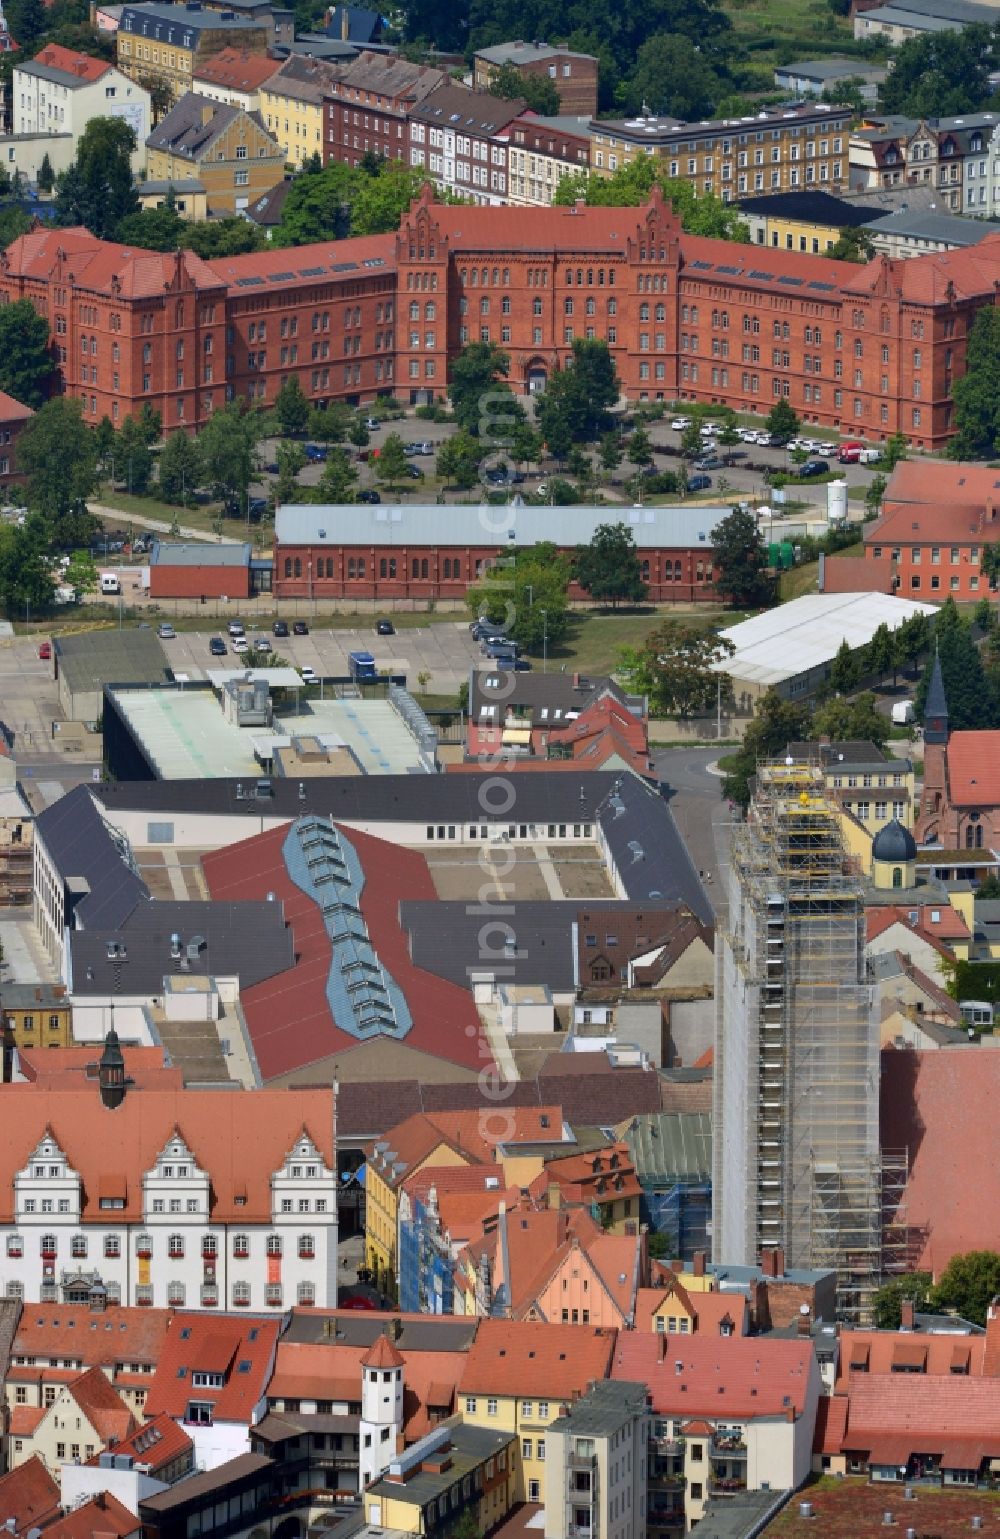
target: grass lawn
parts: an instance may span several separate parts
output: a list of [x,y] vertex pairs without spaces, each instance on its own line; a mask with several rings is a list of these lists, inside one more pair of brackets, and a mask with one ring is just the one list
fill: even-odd
[[[853,55],[853,29],[847,18],[834,15],[826,4],[816,0],[728,0],[724,7],[741,42],[757,42],[749,61],[763,67],[769,74],[774,64],[796,58],[816,58],[832,53]],[[773,78],[762,80],[762,89],[774,92]]]
[[[617,662],[619,650],[625,646],[640,647],[648,635],[667,619],[673,618],[707,628],[722,628],[736,623],[745,617],[742,613],[722,610],[712,607],[707,614],[701,608],[697,612],[647,608],[615,611],[572,612],[567,637],[559,646],[549,646],[548,666],[551,671],[581,672],[595,674],[611,672]],[[541,667],[541,658],[532,656],[532,666],[537,672]]]
[[779,595],[781,602],[787,602],[808,593],[816,592],[819,566],[818,562],[806,562],[788,570],[782,571],[779,578]]

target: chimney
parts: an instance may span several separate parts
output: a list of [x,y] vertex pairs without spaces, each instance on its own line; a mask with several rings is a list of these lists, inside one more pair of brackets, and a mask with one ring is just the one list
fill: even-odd
[[704,1250],[697,1250],[693,1256],[693,1264],[692,1268],[693,1274],[696,1278],[703,1278],[706,1274],[706,1254]]
[[986,1326],[986,1339],[983,1370],[984,1377],[1000,1377],[1000,1298],[994,1297],[988,1308]]
[[761,1270],[764,1277],[773,1278],[777,1276],[776,1263],[776,1252],[769,1248],[763,1250],[761,1254]]
[[783,1278],[785,1270],[785,1259],[784,1252],[782,1247],[775,1247],[773,1251],[773,1259],[774,1269],[773,1276],[776,1278]]
[[349,13],[346,3],[341,8],[340,28],[341,36],[341,41],[345,43],[349,41]]
[[215,105],[210,99],[206,99],[203,103],[201,109],[201,118],[202,126],[207,126],[212,120],[215,114]]
[[912,1331],[915,1327],[915,1304],[913,1300],[906,1299],[901,1302],[901,1312],[900,1329],[906,1331]]

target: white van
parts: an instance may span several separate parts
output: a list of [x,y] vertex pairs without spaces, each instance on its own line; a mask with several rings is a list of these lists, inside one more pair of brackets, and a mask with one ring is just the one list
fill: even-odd
[[108,572],[103,572],[100,576],[100,589],[102,594],[109,595],[116,595],[122,592],[120,580],[116,573]]

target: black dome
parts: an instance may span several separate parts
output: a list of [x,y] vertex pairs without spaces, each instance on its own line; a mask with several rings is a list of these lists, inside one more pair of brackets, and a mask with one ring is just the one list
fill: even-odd
[[917,848],[913,836],[897,819],[893,819],[880,830],[873,840],[872,855],[874,860],[889,863],[902,863],[910,861],[916,858]]

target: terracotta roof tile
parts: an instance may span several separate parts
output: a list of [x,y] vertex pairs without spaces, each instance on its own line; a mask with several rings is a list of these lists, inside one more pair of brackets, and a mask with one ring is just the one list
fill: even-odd
[[233,90],[246,93],[254,93],[281,68],[281,61],[262,54],[249,53],[246,49],[227,47],[197,65],[193,72],[193,79]]
[[45,1413],[45,1407],[19,1406],[15,1405],[10,1411],[10,1432],[13,1437],[28,1437],[32,1435]]
[[78,81],[94,82],[102,78],[112,67],[110,62],[63,46],[56,43],[47,43],[31,62],[63,73]]
[[926,505],[932,507],[943,505],[963,511],[981,514],[1000,503],[1000,471],[983,464],[925,460],[899,460],[889,479],[884,500],[887,505],[904,504]]
[[526,1397],[568,1401],[585,1392],[590,1382],[607,1378],[616,1336],[615,1330],[538,1322],[483,1320],[467,1356],[459,1387],[461,1394]]
[[360,1360],[362,1369],[396,1369],[404,1366],[406,1360],[390,1341],[387,1335],[383,1332]]
[[812,1340],[739,1337],[723,1338],[697,1334],[685,1338],[656,1336],[638,1332],[619,1333],[611,1373],[613,1379],[645,1382],[651,1391],[653,1407],[657,1414],[752,1418],[783,1415],[790,1409],[800,1416],[810,1398],[810,1377],[817,1373]]
[[[98,1047],[18,1049],[19,1063],[26,1080],[45,1089],[83,1089],[88,1083],[85,1072],[96,1065],[99,1055]],[[163,1047],[130,1046],[123,1048],[126,1074],[136,1088],[184,1089],[183,1072],[179,1069],[165,1067]]]
[[911,1366],[921,1366],[928,1376],[946,1376],[953,1370],[956,1345],[966,1357],[970,1377],[981,1377],[985,1371],[986,1335],[956,1337],[949,1333],[843,1330],[836,1386],[837,1393],[848,1393],[858,1381],[857,1373],[851,1373],[851,1364],[862,1361],[869,1376],[885,1375],[909,1361]]
[[1000,731],[992,730],[957,731],[950,736],[946,750],[947,771],[950,802],[957,806],[995,807],[1000,805]]
[[0,391],[0,422],[4,423],[27,420],[34,415],[33,409],[25,405],[6,392]]
[[66,1389],[104,1442],[119,1441],[131,1435],[136,1425],[135,1417],[100,1368],[94,1367],[77,1377]]
[[[872,592],[889,594],[893,592],[893,563],[890,557],[876,558],[870,556],[852,557],[838,555],[826,557],[823,567],[822,593],[843,594],[859,592]],[[871,529],[866,527],[866,538]]]
[[[350,1404],[360,1403],[362,1390],[362,1363],[372,1350],[332,1340],[320,1343],[279,1342],[274,1373],[267,1390],[268,1400],[325,1400]],[[404,1434],[411,1441],[425,1432],[431,1424],[430,1409],[442,1407],[447,1391],[449,1412],[454,1402],[454,1392],[468,1359],[463,1351],[412,1351],[400,1352],[404,1369]]]
[[124,298],[161,297],[165,291],[174,288],[179,280],[190,283],[197,289],[219,289],[224,281],[195,253],[151,253],[96,239],[85,228],[56,229],[46,228],[35,230],[13,242],[2,255],[0,266],[17,275],[48,280],[59,267],[80,290],[105,294],[120,293]]
[[[126,1206],[118,1218],[125,1223],[141,1218],[142,1179],[176,1130],[189,1146],[197,1163],[211,1173],[213,1221],[270,1222],[272,1177],[305,1128],[329,1166],[336,1166],[333,1138],[333,1090],[268,1091],[150,1090],[129,1094],[117,1109],[104,1108],[96,1089],[52,1091],[25,1084],[4,1086],[4,1137],[0,1143],[0,1221],[11,1221],[15,1172],[23,1168],[47,1128],[83,1180],[83,1224],[105,1221],[96,1204],[102,1178],[114,1176],[117,1188],[126,1181]],[[236,1198],[245,1194],[246,1202],[237,1207]],[[255,1114],[248,1116],[251,1095]]]
[[[131,1435],[118,1442],[114,1449],[115,1454],[133,1457],[135,1463],[152,1475],[194,1447],[193,1441],[184,1428],[165,1413],[160,1413],[136,1428]],[[89,1463],[99,1465],[100,1455],[96,1453]]]
[[[5,1520],[14,1519],[14,1534],[20,1536],[33,1527],[42,1527],[49,1520],[58,1515],[60,1507],[60,1488],[37,1454],[0,1478],[0,1510]],[[15,1420],[18,1412],[30,1408],[17,1406],[11,1410],[11,1435],[19,1435]]]
[[157,1371],[144,1408],[148,1418],[163,1411],[176,1418],[183,1418],[191,1392],[191,1374],[209,1363],[216,1367],[227,1355],[230,1366],[223,1386],[219,1389],[199,1387],[196,1398],[213,1402],[215,1422],[249,1423],[253,1409],[263,1396],[273,1370],[280,1320],[226,1317],[217,1319],[199,1313],[179,1313],[172,1315]]
[[45,1530],[46,1539],[129,1539],[140,1532],[139,1520],[111,1493],[104,1493],[82,1505],[53,1525]]
[[[81,1361],[88,1367],[98,1366],[108,1368],[122,1362],[156,1364],[165,1339],[170,1312],[165,1309],[109,1305],[104,1311],[93,1311],[81,1306],[29,1303],[24,1306],[11,1349],[12,1355],[43,1360],[72,1358]],[[48,1378],[54,1370],[41,1368],[32,1370]],[[13,1365],[10,1372],[18,1374],[22,1371]]]

